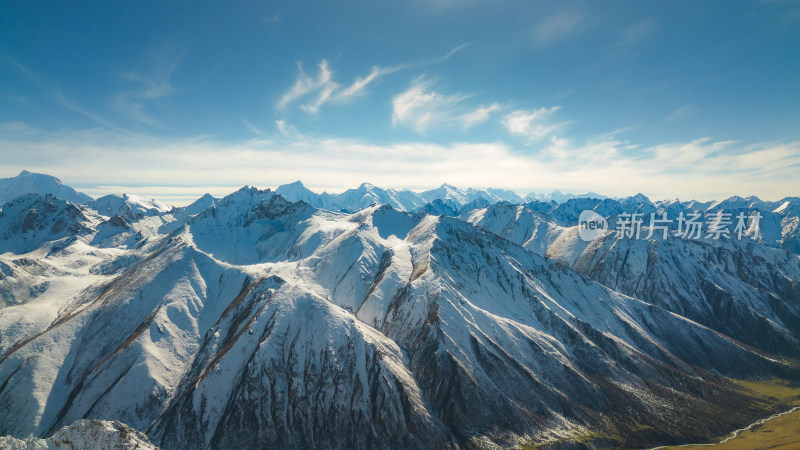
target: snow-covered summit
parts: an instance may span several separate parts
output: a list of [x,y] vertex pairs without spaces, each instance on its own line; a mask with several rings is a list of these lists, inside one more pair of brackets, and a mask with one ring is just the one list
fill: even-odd
[[25,194],[34,193],[43,195],[52,194],[61,199],[75,203],[85,203],[93,200],[90,196],[76,191],[72,188],[63,184],[59,179],[49,175],[28,172],[27,170],[23,170],[18,176],[9,178],[0,178],[0,205],[8,201]]
[[318,195],[304,186],[302,182],[298,180],[298,181],[280,186],[274,191],[288,200],[293,201],[303,201],[313,205],[317,203]]
[[101,215],[109,217],[116,215],[124,217],[133,217],[143,215],[157,215],[171,211],[171,207],[156,199],[145,199],[136,195],[128,194],[110,194],[87,203],[88,207],[96,211]]

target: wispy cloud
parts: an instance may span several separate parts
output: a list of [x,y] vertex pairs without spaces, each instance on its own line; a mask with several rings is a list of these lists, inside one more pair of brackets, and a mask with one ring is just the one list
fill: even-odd
[[381,77],[398,71],[424,67],[446,61],[458,52],[471,44],[463,44],[454,48],[444,55],[440,57],[407,64],[402,64],[394,66],[373,66],[367,75],[357,77],[348,85],[344,86],[333,80],[333,73],[327,60],[323,59],[319,64],[317,75],[313,77],[308,75],[304,70],[302,63],[297,62],[298,76],[291,88],[281,97],[276,106],[279,110],[286,108],[292,103],[301,98],[310,98],[310,100],[300,105],[300,108],[310,113],[317,113],[324,104],[331,102],[345,102],[364,94],[367,87]]
[[567,98],[571,96],[575,91],[574,87],[566,90],[559,92],[555,95],[555,97],[562,100]]
[[461,116],[464,128],[468,128],[488,121],[491,115],[492,114],[501,110],[501,107],[499,103],[495,102],[488,106],[481,106],[476,109]]
[[510,133],[515,135],[524,136],[530,141],[540,140],[552,134],[561,125],[551,123],[549,119],[553,114],[561,108],[558,105],[551,107],[544,107],[530,111],[526,110],[515,110],[505,116],[503,120],[503,124]]
[[515,189],[521,192],[557,188],[579,191],[588,190],[621,196],[642,192],[657,198],[711,199],[734,195],[755,195],[775,200],[800,191],[800,178],[796,177],[800,161],[800,142],[746,144],[705,139],[642,148],[616,139],[576,145],[559,138],[553,138],[550,145],[560,147],[548,159],[499,142],[456,143],[445,145],[423,142],[405,142],[388,145],[376,145],[360,140],[331,137],[311,137],[296,132],[238,142],[223,142],[201,137],[179,139],[159,138],[127,133],[90,130],[46,132],[31,137],[29,129],[13,123],[0,134],[0,176],[13,176],[22,168],[57,175],[67,183],[98,186],[138,187],[135,193],[150,197],[163,197],[177,194],[158,186],[184,186],[188,188],[179,194],[189,200],[211,190],[220,195],[227,185],[230,191],[244,184],[272,187],[302,178],[310,186],[351,188],[368,179],[380,185],[418,189],[438,186],[444,179],[456,185]]
[[587,14],[583,11],[564,11],[546,18],[539,22],[532,30],[532,36],[534,43],[538,46],[547,46],[577,34],[583,31]]
[[14,59],[6,57],[5,60],[14,67],[28,77],[36,81],[40,82],[42,81],[39,76],[32,72],[29,68],[18,61]]
[[44,131],[23,122],[15,121],[12,122],[0,123],[0,134],[4,134],[20,136],[28,136],[41,135]]
[[276,13],[268,15],[262,17],[262,21],[269,23],[274,24],[278,23],[280,20],[280,15]]
[[617,45],[628,45],[636,43],[647,37],[653,32],[654,26],[653,21],[649,20],[637,23],[626,29],[617,42]]
[[356,96],[363,93],[366,86],[380,76],[386,75],[400,70],[400,67],[382,67],[374,66],[367,76],[356,78],[351,85],[337,92],[336,100],[345,100]]
[[241,121],[245,128],[249,131],[255,135],[263,137],[268,135],[269,134],[248,120],[244,118]]
[[671,122],[678,121],[695,114],[695,107],[692,105],[685,105],[676,109],[666,116],[664,120],[666,122]]
[[384,67],[374,66],[368,74],[362,77],[358,77],[348,86],[344,87],[333,80],[333,74],[326,59],[322,60],[318,66],[318,72],[315,78],[306,74],[300,62],[297,63],[299,75],[294,84],[281,98],[277,105],[278,109],[283,109],[293,102],[303,97],[311,97],[310,100],[300,105],[301,109],[311,113],[317,113],[323,105],[329,102],[342,102],[363,94],[367,86],[381,76],[400,70],[400,67]]
[[431,89],[431,82],[421,79],[417,79],[408,90],[399,94],[392,99],[393,111],[392,121],[394,125],[402,124],[409,125],[419,133],[423,133],[433,124],[440,124],[451,121],[453,117],[453,109],[470,96],[462,94],[447,95],[441,94]]
[[159,128],[163,126],[160,121],[147,112],[148,103],[173,95],[176,91],[170,80],[174,72],[181,63],[182,56],[171,50],[167,49],[154,53],[148,58],[150,62],[146,71],[132,70],[122,73],[122,79],[136,86],[136,88],[122,92],[115,96],[114,103],[118,111],[136,121],[147,125]]
[[421,61],[421,62],[410,64],[403,66],[398,67],[424,67],[430,65],[441,63],[448,60],[452,57],[457,53],[465,48],[469,47],[473,43],[464,43],[454,48],[444,55],[440,57]]
[[275,121],[275,128],[277,129],[281,136],[289,138],[295,138],[301,135],[293,125],[288,124],[285,120],[280,119]]
[[108,121],[104,118],[86,109],[74,101],[69,99],[59,90],[55,96],[55,101],[61,106],[69,110],[82,115],[96,122],[101,125],[113,130],[122,131],[122,129]]
[[420,77],[413,81],[409,89],[393,97],[392,102],[393,109],[392,124],[397,125],[404,125],[409,126],[419,133],[424,133],[432,127],[460,126],[464,129],[488,121],[491,115],[501,109],[498,103],[472,108],[464,104],[464,101],[470,98],[471,94],[444,94],[435,90],[432,81]]
[[[5,57],[4,60],[38,85],[40,90],[45,93],[56,105],[90,119],[97,124],[110,129],[118,131],[125,131],[125,130],[83,105],[78,101],[65,94],[57,84],[46,77],[33,71],[29,67],[14,59]],[[2,97],[17,102],[22,106],[37,113],[38,115],[52,119],[50,112],[46,112],[40,109],[35,105],[25,96],[12,94],[8,95],[3,94]]]
[[295,100],[308,94],[322,90],[326,88],[331,89],[331,84],[336,84],[330,79],[333,77],[326,60],[322,60],[319,65],[319,69],[317,77],[313,78],[307,75],[303,69],[301,62],[297,62],[299,75],[293,86],[282,96],[277,105],[278,108],[281,109],[286,107]]

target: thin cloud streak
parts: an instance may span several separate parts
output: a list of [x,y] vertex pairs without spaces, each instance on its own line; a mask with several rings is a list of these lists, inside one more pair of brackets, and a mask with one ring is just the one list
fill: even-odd
[[122,74],[122,79],[139,86],[135,89],[127,90],[118,94],[114,99],[114,103],[118,112],[138,122],[157,128],[163,128],[162,123],[146,111],[148,103],[173,95],[177,91],[169,80],[182,61],[181,54],[175,55],[170,49],[164,49],[154,53],[149,57],[151,61],[149,69],[151,73],[147,75],[133,69]]
[[481,106],[476,109],[461,116],[461,120],[463,121],[463,128],[467,129],[471,127],[488,121],[493,113],[500,111],[502,109],[499,103],[496,102],[488,106]]
[[653,31],[654,27],[654,22],[649,20],[636,23],[625,31],[617,42],[617,45],[621,46],[626,45],[630,45],[638,42],[650,35]]
[[532,111],[522,110],[516,110],[506,115],[503,120],[503,124],[509,132],[512,134],[526,137],[530,142],[542,139],[552,134],[559,126],[549,123],[548,118],[561,108],[558,105],[551,107],[543,107]]
[[550,45],[568,38],[577,34],[583,31],[584,20],[587,14],[583,11],[564,11],[549,17],[539,22],[532,30],[532,36],[535,45],[542,47]]
[[436,92],[431,88],[432,82],[418,78],[409,89],[395,96],[392,100],[393,111],[392,120],[393,125],[410,125],[417,133],[424,133],[432,124],[442,124],[452,120],[452,110],[470,96],[462,94],[447,95]]
[[58,104],[64,108],[82,115],[96,122],[101,125],[113,130],[124,131],[124,130],[113,124],[101,117],[85,109],[81,106],[71,100],[67,99],[60,90],[55,94],[55,99]]
[[276,13],[275,14],[269,15],[262,17],[262,21],[268,23],[275,24],[279,22],[280,20],[280,15]]
[[418,77],[407,90],[396,95],[392,100],[393,111],[392,120],[393,125],[403,125],[411,127],[418,133],[423,134],[433,127],[441,128],[445,127],[458,126],[464,129],[483,123],[489,120],[492,114],[502,109],[499,103],[473,108],[462,105],[464,101],[471,98],[471,94],[443,94],[433,89],[433,81]]
[[382,67],[374,66],[368,76],[356,78],[350,86],[338,92],[336,98],[338,100],[346,100],[363,93],[366,86],[379,77],[385,75],[401,70],[401,67]]
[[286,107],[295,100],[308,94],[313,92],[332,88],[331,84],[339,86],[331,81],[332,74],[328,66],[328,61],[323,59],[318,66],[319,71],[316,78],[312,78],[307,75],[303,69],[301,61],[297,63],[299,74],[295,84],[282,96],[277,105],[278,110]]

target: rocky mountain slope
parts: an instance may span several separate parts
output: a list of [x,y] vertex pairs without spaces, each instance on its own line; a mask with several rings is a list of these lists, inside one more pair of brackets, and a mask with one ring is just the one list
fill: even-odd
[[[800,333],[800,293],[797,283],[800,278],[800,260],[796,254],[777,248],[782,240],[764,238],[765,234],[757,240],[729,238],[715,240],[711,238],[685,239],[675,235],[672,228],[666,240],[660,230],[648,239],[647,219],[639,239],[622,236],[614,230],[607,231],[590,242],[580,239],[577,225],[567,226],[565,221],[555,219],[559,210],[573,211],[569,201],[547,214],[538,212],[529,205],[495,205],[464,214],[465,220],[490,230],[537,253],[559,262],[619,292],[639,298],[696,321],[742,341],[776,353],[797,356]],[[605,201],[582,201],[582,206],[592,206],[611,221],[621,213],[645,210],[649,207],[658,215],[667,213],[675,217],[674,204],[656,206],[648,202],[630,202],[627,209],[620,205],[615,209],[609,208]],[[774,217],[765,214],[761,221],[763,233],[768,233]],[[708,209],[720,208],[719,203]],[[740,209],[729,212],[734,216]]]
[[288,447],[293,448],[427,448],[508,446],[580,439],[594,445],[638,447],[707,439],[768,413],[723,377],[796,377],[799,257],[764,240],[739,244],[676,240],[624,240],[611,231],[585,243],[565,218],[586,203],[611,216],[629,210],[665,207],[637,197],[627,201],[574,199],[563,203],[496,204],[462,211],[460,218],[403,211],[373,203],[353,213],[335,212],[247,186],[219,200],[207,195],[190,207],[129,214],[70,203],[51,196],[28,195],[3,205],[0,220],[9,230],[0,237],[0,435],[46,437],[84,419],[116,420],[144,433],[162,448]]

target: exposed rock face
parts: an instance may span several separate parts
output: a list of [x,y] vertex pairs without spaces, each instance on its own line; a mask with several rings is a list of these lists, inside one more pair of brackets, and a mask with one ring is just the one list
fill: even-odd
[[51,195],[28,194],[18,197],[4,205],[0,211],[0,253],[9,252],[20,254],[27,253],[36,249],[46,243],[60,239],[87,235],[92,233],[92,227],[98,222],[83,213],[82,209],[74,204],[61,200]]
[[[592,243],[573,263],[573,268],[617,291],[640,298],[703,324],[749,344],[775,353],[797,357],[800,353],[800,289],[796,280],[800,279],[800,259],[795,255],[749,243],[744,245],[673,239],[666,241],[641,241],[617,238],[613,233]],[[557,259],[558,254],[550,254]]]

